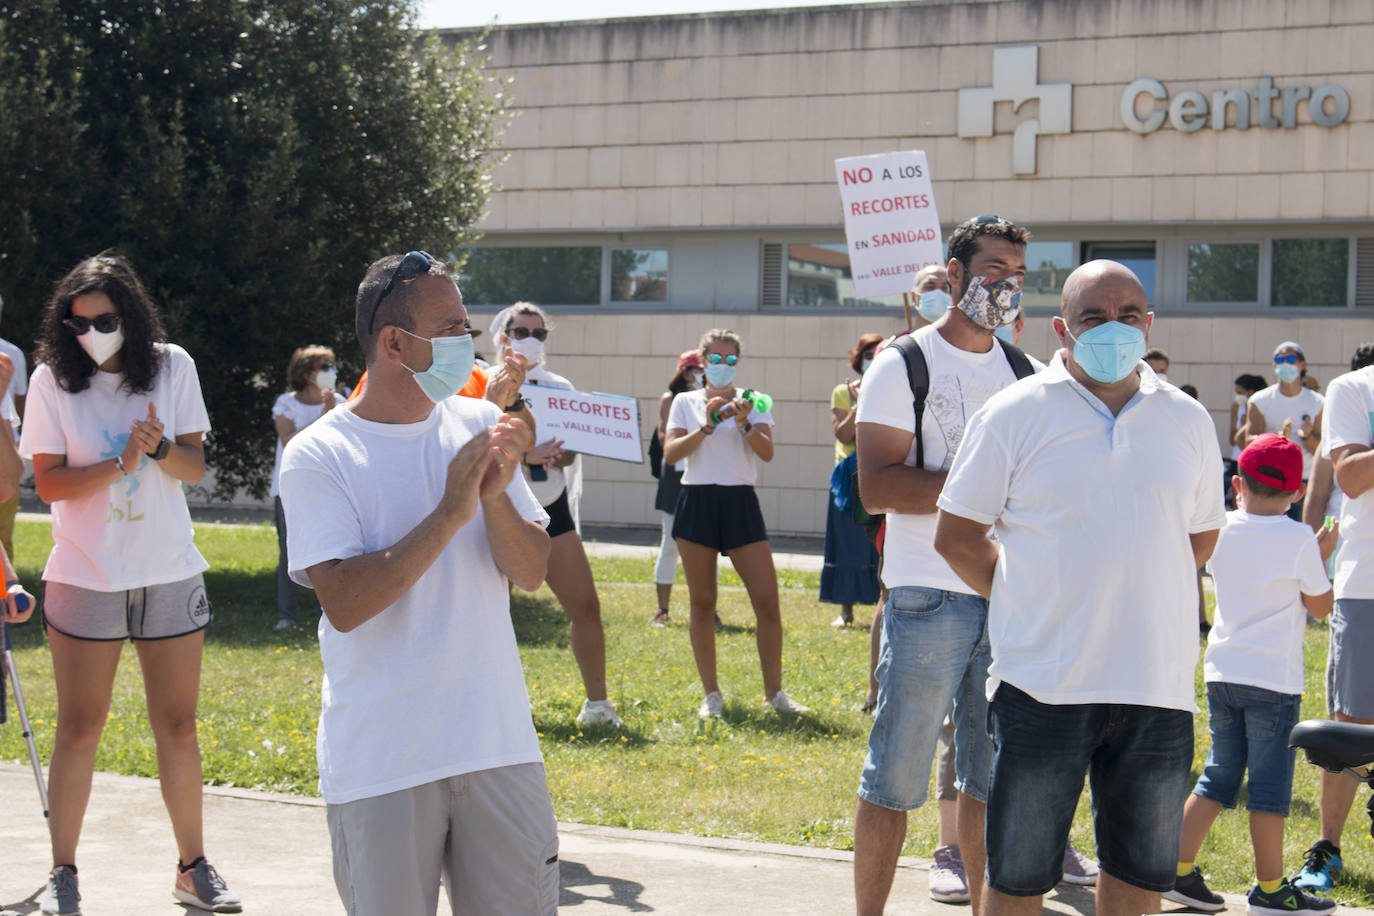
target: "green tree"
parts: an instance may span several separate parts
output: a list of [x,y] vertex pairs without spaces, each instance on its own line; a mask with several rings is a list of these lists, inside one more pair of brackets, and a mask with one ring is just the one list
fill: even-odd
[[112,246],[130,257],[159,304],[170,335],[196,358],[214,429],[206,443],[220,496],[242,487],[263,494],[273,447],[269,413],[292,349],[311,342],[334,346],[349,377],[362,369],[353,330],[353,296],[365,266],[381,254],[419,248],[441,252],[462,250],[491,190],[491,153],[506,119],[504,87],[483,71],[484,49],[475,40],[448,47],[415,30],[412,0],[0,0],[0,291],[6,302],[4,334],[27,349],[54,281],[80,259]]

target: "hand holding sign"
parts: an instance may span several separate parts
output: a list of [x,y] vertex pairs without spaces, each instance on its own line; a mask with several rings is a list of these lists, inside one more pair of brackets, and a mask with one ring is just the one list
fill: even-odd
[[537,422],[536,438],[544,447],[636,463],[643,463],[638,405],[634,398],[596,393],[587,393],[541,385],[527,384],[520,390]]

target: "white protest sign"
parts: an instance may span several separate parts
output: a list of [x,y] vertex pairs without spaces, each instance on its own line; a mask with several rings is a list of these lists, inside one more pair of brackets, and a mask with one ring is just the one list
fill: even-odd
[[635,463],[643,463],[638,404],[636,399],[623,396],[582,392],[545,386],[526,384],[520,389],[536,420],[536,442],[541,443],[553,438],[563,441],[564,450]]
[[910,292],[914,274],[928,264],[943,264],[941,234],[926,154],[918,150],[836,159],[835,166],[844,211],[846,236],[855,295],[862,298]]

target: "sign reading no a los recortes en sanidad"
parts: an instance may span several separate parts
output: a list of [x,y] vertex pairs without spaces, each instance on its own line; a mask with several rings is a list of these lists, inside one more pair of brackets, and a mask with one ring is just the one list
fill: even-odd
[[907,151],[837,159],[835,164],[844,213],[849,256],[855,295],[862,298],[910,292],[914,274],[927,264],[943,264],[941,233],[925,151]]
[[520,389],[536,420],[536,441],[542,443],[551,438],[562,440],[564,450],[641,464],[643,457],[639,431],[640,425],[638,402],[630,397],[585,392],[527,384]]

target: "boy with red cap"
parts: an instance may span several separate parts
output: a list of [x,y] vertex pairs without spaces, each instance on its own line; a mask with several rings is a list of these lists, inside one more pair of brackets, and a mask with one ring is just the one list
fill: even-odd
[[1332,900],[1307,894],[1284,878],[1282,862],[1283,823],[1289,809],[1295,755],[1288,747],[1288,734],[1298,720],[1303,682],[1303,639],[1307,613],[1320,620],[1329,614],[1334,603],[1324,564],[1336,544],[1336,531],[1324,528],[1314,539],[1311,529],[1285,516],[1289,506],[1302,497],[1303,457],[1300,447],[1280,435],[1262,434],[1251,441],[1238,457],[1239,473],[1233,478],[1239,509],[1229,513],[1210,560],[1216,591],[1215,619],[1204,658],[1211,746],[1204,770],[1185,805],[1176,884],[1164,897],[1210,913],[1225,908],[1223,897],[1210,891],[1194,861],[1209,829],[1222,807],[1236,806],[1243,775],[1248,768],[1248,808],[1258,882],[1248,895],[1247,912],[1260,914],[1326,914],[1336,906]]

